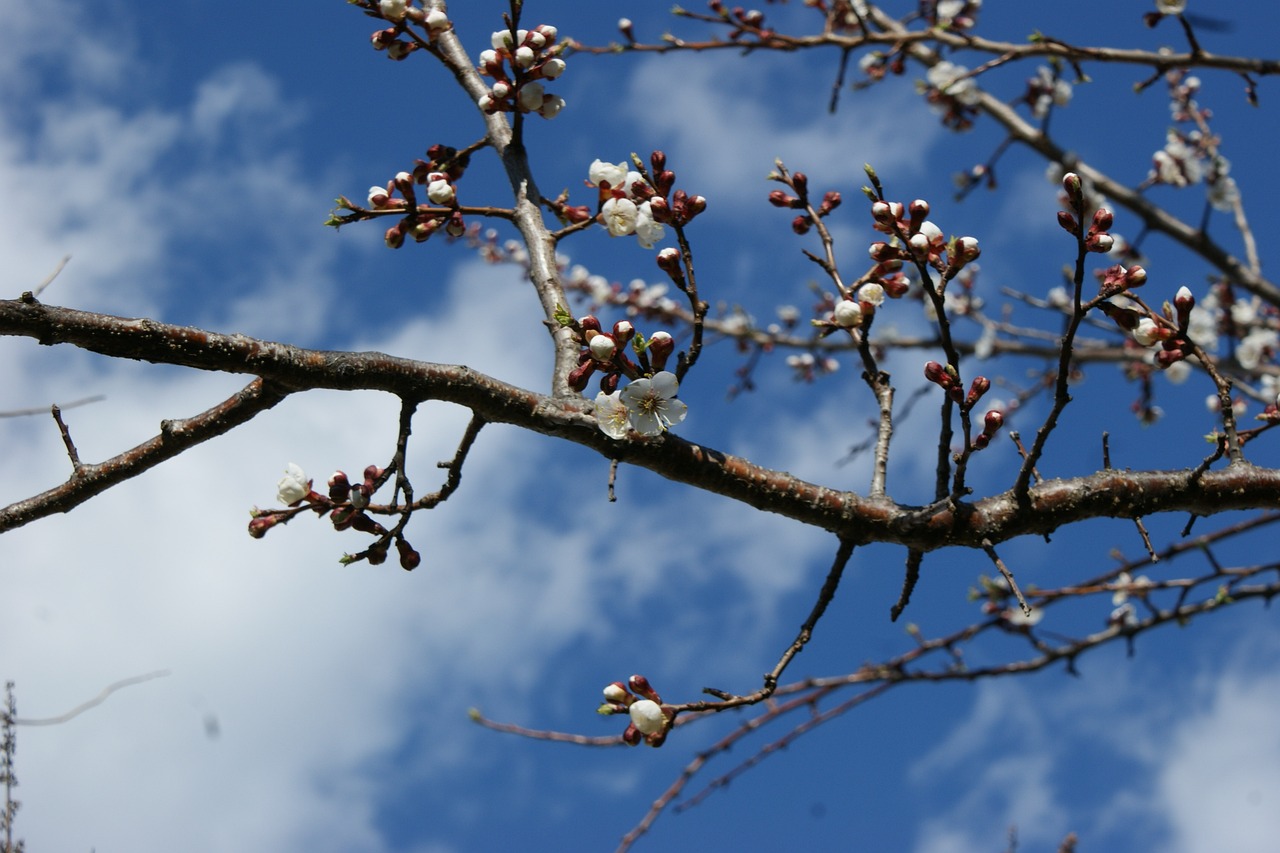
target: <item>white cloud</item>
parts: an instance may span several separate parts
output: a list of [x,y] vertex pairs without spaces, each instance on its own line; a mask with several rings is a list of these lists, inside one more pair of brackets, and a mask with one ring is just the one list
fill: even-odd
[[1274,849],[1280,832],[1280,736],[1275,724],[1276,709],[1280,707],[1280,678],[1272,672],[1227,672],[1214,684],[1207,708],[1182,720],[1166,743],[1157,772],[1157,808],[1172,829],[1172,843],[1167,849],[1181,853],[1220,850],[1263,853]]

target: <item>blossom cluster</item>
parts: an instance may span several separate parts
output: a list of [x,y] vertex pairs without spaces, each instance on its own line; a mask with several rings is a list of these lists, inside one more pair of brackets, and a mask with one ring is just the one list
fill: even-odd
[[1070,102],[1074,91],[1071,83],[1061,78],[1056,70],[1047,66],[1039,66],[1035,77],[1028,79],[1026,91],[1021,100],[1030,107],[1035,118],[1041,120],[1045,119],[1053,107],[1066,107]]
[[[367,198],[368,209],[363,211],[343,199],[339,205],[358,213],[383,212],[404,210],[406,215],[384,234],[385,243],[392,248],[400,248],[408,237],[422,243],[441,230],[455,238],[466,233],[467,226],[457,200],[456,184],[465,172],[469,158],[450,147],[437,144],[428,149],[429,160],[417,160],[412,171],[401,171],[387,184],[370,186]],[[417,186],[425,186],[426,203],[418,203]]]
[[566,64],[560,55],[565,45],[557,43],[557,27],[543,24],[529,30],[500,30],[491,34],[492,49],[480,53],[478,69],[481,74],[494,80],[488,91],[478,99],[478,106],[487,114],[502,112],[536,113],[547,119],[553,118],[566,106],[563,98],[546,92],[542,80],[555,80],[563,74]]
[[[644,436],[656,436],[682,421],[687,413],[687,406],[676,397],[680,386],[676,376],[664,368],[674,351],[674,339],[666,331],[656,331],[647,341],[638,335],[632,323],[626,320],[618,321],[609,332],[604,332],[596,316],[588,315],[574,322],[562,317],[561,322],[573,329],[583,346],[578,363],[567,380],[575,391],[583,391],[593,375],[600,374],[600,391],[595,400],[594,414],[599,428],[612,438],[623,439],[632,430]],[[625,353],[629,344],[636,357],[635,362]],[[624,387],[618,387],[624,377],[632,381]]]
[[871,274],[891,298],[905,294],[907,283],[900,273],[904,261],[927,265],[942,275],[943,281],[950,281],[982,254],[977,239],[970,236],[954,237],[947,241],[938,225],[927,219],[931,207],[926,200],[916,199],[906,206],[901,203],[877,199],[872,202],[871,211],[874,229],[891,236],[890,241],[875,241],[869,248],[869,256],[877,264]]
[[943,125],[958,131],[970,130],[977,112],[976,108],[982,93],[969,75],[969,69],[962,65],[943,60],[934,64],[926,73],[926,84],[924,90],[927,101],[935,112],[942,116]]
[[665,741],[672,722],[673,716],[645,677],[637,674],[630,677],[626,683],[618,682],[611,683],[603,691],[605,701],[598,707],[597,712],[602,715],[628,714],[630,722],[623,735],[623,741],[630,746],[638,745],[642,741],[652,747],[660,747]]
[[935,0],[932,18],[934,25],[952,31],[962,31],[972,29],[976,24],[976,16],[982,4],[980,0]]
[[597,189],[599,205],[597,219],[613,237],[635,235],[642,248],[651,249],[665,236],[664,224],[684,226],[706,209],[706,199],[699,195],[690,195],[682,189],[672,192],[676,175],[666,168],[666,155],[661,151],[653,151],[650,158],[653,173],[648,177],[624,162],[614,164],[596,158],[588,168],[588,185]]
[[420,42],[402,37],[410,24],[416,24],[424,30],[428,40],[433,40],[442,33],[448,31],[452,26],[445,12],[439,9],[428,10],[414,6],[412,0],[380,0],[376,5],[377,14],[394,26],[375,32],[371,37],[371,43],[375,50],[385,51],[388,58],[394,61],[402,60],[420,47]]
[[353,484],[342,470],[336,471],[328,480],[327,495],[313,490],[313,481],[297,463],[289,463],[277,485],[277,499],[286,509],[268,510],[252,509],[248,532],[252,538],[261,538],[273,527],[287,522],[301,513],[310,510],[319,515],[327,514],[336,531],[353,530],[378,537],[375,542],[358,555],[345,557],[343,563],[364,559],[374,566],[386,561],[390,543],[394,541],[401,567],[409,572],[421,564],[421,556],[399,532],[392,533],[368,514],[371,498],[387,477],[387,471],[374,465],[365,467],[362,482]]

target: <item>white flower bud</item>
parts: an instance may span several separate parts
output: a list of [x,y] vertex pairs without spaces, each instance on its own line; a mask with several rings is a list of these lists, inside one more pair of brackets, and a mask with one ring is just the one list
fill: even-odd
[[428,184],[427,193],[428,198],[433,204],[440,205],[449,205],[455,200],[456,194],[454,189],[450,183],[446,180],[435,180]]
[[862,312],[860,305],[855,301],[843,299],[836,303],[833,313],[834,323],[843,328],[853,328],[861,324]]
[[603,362],[607,362],[612,359],[616,351],[616,343],[611,336],[603,334],[597,334],[588,341],[588,346],[593,357],[597,360]]
[[660,705],[648,699],[641,699],[631,704],[629,711],[632,722],[640,732],[646,735],[655,734],[663,730],[666,724],[666,718]]
[[883,286],[875,282],[871,282],[863,285],[856,293],[856,297],[859,302],[865,302],[873,306],[878,307],[884,303],[886,296]]
[[311,482],[302,469],[296,463],[289,463],[285,471],[285,475],[278,483],[277,500],[284,505],[291,505],[306,498],[311,490]]
[[1149,317],[1144,317],[1139,320],[1137,327],[1132,332],[1133,339],[1142,346],[1146,347],[1151,346],[1160,340],[1159,331],[1159,327],[1155,321]]

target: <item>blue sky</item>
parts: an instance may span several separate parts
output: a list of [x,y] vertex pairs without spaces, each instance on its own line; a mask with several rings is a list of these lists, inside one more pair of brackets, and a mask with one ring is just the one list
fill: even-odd
[[[621,727],[594,714],[604,684],[642,671],[670,701],[693,700],[704,685],[745,692],[792,639],[835,552],[830,537],[624,467],[613,506],[604,501],[608,463],[584,450],[496,425],[483,431],[456,496],[408,529],[425,560],[417,572],[336,562],[351,541],[304,519],[255,542],[243,533],[251,505],[270,505],[284,464],[295,461],[317,478],[387,460],[394,441],[396,402],[380,395],[319,392],[290,399],[249,425],[97,498],[68,517],[46,519],[0,539],[0,677],[17,682],[20,717],[58,715],[117,679],[166,668],[170,676],[131,688],[65,725],[19,730],[19,831],[31,850],[459,852],[521,846],[541,850],[610,850],[692,755],[733,724],[730,719],[674,733],[663,750],[591,750],[505,738],[468,723],[467,708],[523,725],[600,735]],[[428,57],[393,64],[367,47],[374,23],[344,4],[170,3],[161,17],[124,2],[62,4],[58,21],[28,3],[0,0],[0,247],[12,296],[73,255],[45,301],[329,348],[369,349],[470,366],[528,388],[545,388],[550,353],[533,295],[516,272],[437,241],[388,252],[376,227],[321,228],[336,195],[361,198],[436,142],[465,145],[481,133],[470,104]],[[1013,823],[1025,849],[1052,849],[1072,829],[1087,850],[1269,850],[1280,829],[1280,741],[1272,721],[1280,699],[1280,637],[1267,610],[1249,603],[1184,630],[1144,636],[1131,660],[1118,645],[1083,657],[1078,679],[1056,670],[1016,681],[900,688],[803,739],[692,811],[664,816],[638,849],[857,849],[957,853],[1001,849]],[[984,158],[998,139],[984,126],[963,137],[945,132],[904,81],[843,97],[838,115],[825,114],[833,55],[739,57],[726,53],[666,57],[574,57],[554,90],[569,102],[559,119],[531,125],[529,144],[544,192],[568,186],[579,204],[589,162],[663,147],[680,185],[710,200],[692,232],[703,294],[768,324],[778,304],[808,305],[818,274],[765,196],[775,156],[846,198],[832,225],[846,264],[860,265],[871,231],[860,202],[863,162],[873,162],[894,198],[928,197],[943,231],[976,235],[983,244],[981,292],[994,306],[1004,285],[1043,295],[1072,257],[1041,162],[1016,150],[1000,164],[1001,192],[950,201],[950,175]],[[741,356],[718,344],[681,389],[691,411],[679,434],[837,488],[866,489],[866,460],[837,467],[875,409],[851,362],[818,386],[796,385],[779,357],[760,365],[757,392],[725,400]],[[106,401],[66,413],[83,458],[99,460],[153,435],[159,420],[195,414],[242,386],[243,379],[103,359],[6,338],[0,411],[104,393]],[[1057,477],[1093,470],[1107,429],[1116,466],[1180,467],[1202,456],[1207,385],[1157,386],[1166,419],[1143,431],[1127,411],[1136,391],[1107,367],[1090,371],[1042,470]],[[874,547],[857,552],[838,597],[790,675],[833,675],[906,650],[913,641],[886,617],[901,584],[901,551]],[[1137,70],[1089,67],[1097,81],[1053,119],[1064,144],[1131,184],[1143,179],[1169,117],[1162,90],[1132,94]],[[1262,110],[1244,108],[1238,78],[1205,72],[1205,92],[1259,236],[1274,229],[1273,84],[1261,81]],[[1017,40],[1034,28],[1069,39],[1153,48],[1177,37],[1172,26],[1144,30],[1140,4],[987,2],[988,34]],[[1133,557],[1141,547],[1129,523],[1097,522],[1001,550],[1021,581],[1048,586],[1105,572],[1113,546]],[[56,432],[46,419],[0,419],[0,503],[60,483],[68,467]],[[990,565],[979,554],[934,554],[906,616],[932,637],[978,618],[965,592]],[[528,2],[526,16],[587,42],[607,42],[624,14],[647,41],[674,24],[649,3]],[[929,499],[933,426],[922,408],[898,426],[889,490],[903,502]],[[419,411],[410,457],[419,491],[432,488],[467,419],[461,409],[429,403]],[[610,280],[659,279],[650,253],[593,229],[562,248]],[[1235,29],[1202,34],[1207,50],[1269,56],[1268,5],[1225,1],[1209,10]],[[1182,283],[1202,294],[1208,269],[1155,238],[1146,245],[1152,299],[1169,298]],[[477,0],[452,12],[471,53],[485,48],[506,4]],[[1014,452],[1002,442],[976,458],[971,480],[979,492],[1005,489]],[[1093,598],[1046,628],[1080,636],[1103,626],[1110,602]],[[919,383],[920,352],[889,360],[902,396]],[[1158,187],[1151,195],[1194,221],[1203,198]],[[493,169],[477,166],[466,191],[501,200]],[[1014,98],[1031,67],[991,76],[993,90]],[[1239,564],[1258,560],[1261,537],[1222,551]],[[915,304],[876,322],[923,330]],[[970,649],[970,663],[997,661],[1007,639]],[[1157,542],[1175,535],[1184,519],[1150,519]],[[1018,427],[1030,433],[1044,409],[1033,403]],[[782,20],[804,20],[804,9],[767,9]],[[1236,252],[1225,219],[1213,231]],[[712,775],[749,755],[741,746]]]

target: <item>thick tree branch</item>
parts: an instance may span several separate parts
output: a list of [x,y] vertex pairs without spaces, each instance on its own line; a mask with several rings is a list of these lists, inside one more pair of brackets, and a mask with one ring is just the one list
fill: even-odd
[[[252,384],[241,394],[272,395],[308,389],[381,390],[411,400],[439,400],[465,406],[487,421],[509,424],[575,442],[612,459],[642,467],[671,479],[830,531],[855,544],[889,542],[929,551],[948,546],[981,547],[986,539],[994,545],[1020,535],[1049,533],[1061,526],[1094,517],[1133,517],[1176,511],[1208,516],[1231,509],[1280,508],[1280,471],[1239,464],[1222,471],[1099,471],[1087,477],[1045,481],[1031,488],[1022,502],[1010,491],[971,502],[943,501],[923,508],[820,486],[667,433],[652,439],[613,440],[599,430],[586,399],[553,397],[518,388],[464,367],[415,361],[381,354],[309,350],[237,335],[226,335],[142,319],[127,319],[44,305],[32,300],[0,300],[0,335],[33,337],[45,345],[68,343],[107,356],[179,365],[205,370],[260,375],[271,385]],[[225,432],[251,411],[233,397],[226,420],[206,413],[195,420],[212,420],[207,437]],[[31,520],[28,500],[0,513],[0,531]],[[166,459],[182,448],[165,443],[185,439],[189,421],[157,438]],[[99,475],[92,495],[138,472],[130,469]],[[47,512],[65,511],[76,503],[59,502]],[[70,483],[61,488],[74,492],[85,487]],[[270,406],[260,402],[252,413]]]

